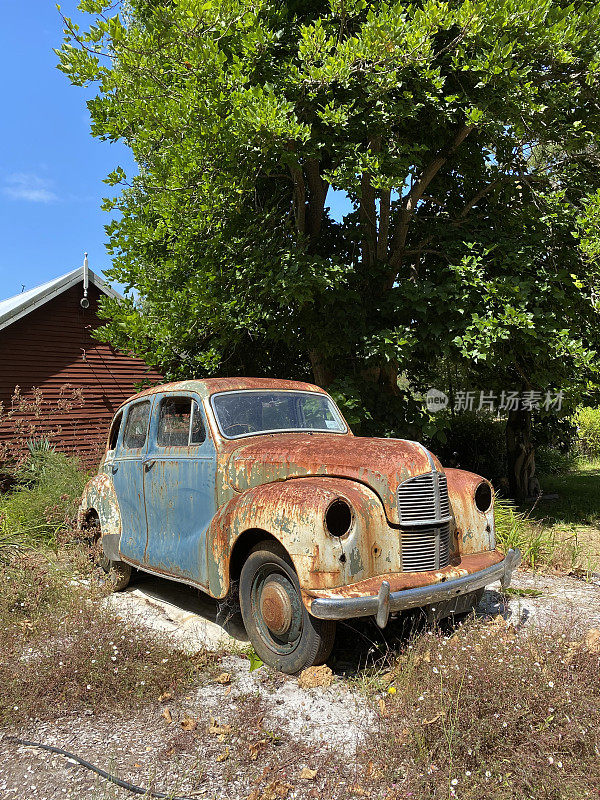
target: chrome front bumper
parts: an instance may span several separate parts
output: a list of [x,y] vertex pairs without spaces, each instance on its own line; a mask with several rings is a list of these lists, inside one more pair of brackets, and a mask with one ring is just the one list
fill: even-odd
[[521,552],[517,549],[510,549],[503,560],[498,563],[479,571],[447,581],[391,593],[389,581],[383,580],[378,594],[355,597],[331,597],[313,599],[309,611],[314,617],[330,620],[346,619],[374,615],[380,628],[385,627],[390,613],[426,606],[453,599],[458,596],[475,591],[499,579],[504,589],[510,584],[513,572],[521,561]]

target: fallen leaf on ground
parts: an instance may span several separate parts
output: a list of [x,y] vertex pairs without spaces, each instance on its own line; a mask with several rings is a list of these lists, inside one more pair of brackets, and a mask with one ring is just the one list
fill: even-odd
[[228,759],[230,754],[229,747],[226,747],[225,751],[218,756],[216,757],[217,762],[222,762]]
[[208,729],[208,733],[215,735],[225,735],[231,733],[231,725],[227,724],[222,726],[214,717],[210,717],[210,721]]
[[167,702],[167,701],[172,699],[173,697],[173,693],[171,692],[165,692],[160,695],[158,699],[161,703]]
[[445,712],[443,711],[439,711],[435,716],[428,720],[426,719],[423,720],[423,725],[430,725],[438,721],[446,716]]
[[361,787],[358,785],[353,785],[349,787],[350,792],[355,795],[362,796],[367,796],[368,793]]
[[195,730],[198,724],[197,720],[186,715],[180,724],[183,729],[188,731]]
[[249,748],[250,756],[251,760],[257,760],[258,755],[264,748],[268,743],[266,739],[264,739],[257,742],[249,744]]
[[289,793],[291,786],[279,780],[275,780],[270,783],[267,786],[260,796],[261,800],[276,800],[276,798],[285,798]]
[[229,684],[231,681],[231,676],[229,673],[225,672],[219,675],[216,680],[217,683],[225,685]]
[[431,663],[431,651],[427,650],[425,653],[416,655],[414,659],[414,665],[417,666],[422,663]]
[[590,628],[586,633],[583,643],[587,650],[592,653],[600,653],[600,629],[596,628]]
[[379,709],[382,716],[386,715],[386,708],[385,701],[381,696],[378,700]]
[[167,724],[171,724],[173,720],[172,721],[172,716],[169,707],[165,708],[162,714],[163,718],[166,720]]
[[301,771],[300,778],[304,780],[314,780],[317,775],[318,770],[313,770],[305,766]]
[[299,687],[304,689],[320,687],[329,687],[333,682],[333,674],[331,669],[326,665],[322,665],[308,668],[302,671],[299,677],[298,682]]

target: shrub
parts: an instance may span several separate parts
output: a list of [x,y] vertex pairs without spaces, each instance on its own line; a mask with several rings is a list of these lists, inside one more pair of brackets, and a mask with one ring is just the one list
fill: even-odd
[[452,416],[448,414],[445,430],[445,442],[441,443],[435,441],[431,442],[432,449],[446,466],[457,465],[461,468],[484,476],[498,485],[506,473],[505,423],[488,412],[474,412],[464,411]]
[[45,544],[55,546],[58,535],[73,525],[86,476],[80,468],[78,459],[56,452],[50,448],[32,446],[28,460],[21,465],[16,472],[17,484],[11,492],[0,496],[0,551],[20,546]]
[[575,466],[577,459],[577,453],[573,451],[563,452],[555,447],[547,446],[540,446],[536,448],[535,457],[536,471],[542,475],[563,475],[569,472]]
[[579,452],[588,458],[600,458],[600,409],[585,407],[581,407],[576,412],[575,419],[577,426],[577,447]]

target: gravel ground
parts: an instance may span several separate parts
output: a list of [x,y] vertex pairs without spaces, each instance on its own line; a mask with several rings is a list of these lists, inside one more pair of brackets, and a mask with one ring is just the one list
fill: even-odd
[[[161,580],[143,578],[133,590],[110,598],[112,605],[150,628],[170,631],[177,646],[226,648],[219,668],[230,676],[229,682],[207,681],[176,702],[157,702],[132,716],[71,714],[46,723],[33,723],[16,733],[21,737],[65,748],[133,783],[178,795],[212,798],[258,798],[269,788],[275,800],[279,784],[289,786],[289,798],[333,797],[333,790],[353,781],[352,764],[366,732],[378,723],[374,706],[342,676],[397,639],[392,626],[382,634],[370,623],[343,627],[331,664],[337,676],[332,686],[303,690],[297,680],[263,668],[250,672],[250,661],[242,653],[245,637],[237,619],[230,619],[225,631],[217,623],[224,610],[204,598],[199,602],[197,592]],[[574,578],[518,572],[513,578],[513,589],[540,592],[540,596],[511,596],[505,603],[496,586],[487,588],[478,611],[482,614],[503,614],[515,627],[569,625],[575,634],[600,625],[600,578],[588,583]],[[54,800],[58,798],[127,799],[134,795],[113,786],[65,758],[31,748],[19,747],[2,738],[0,742],[0,797],[24,800]],[[299,777],[319,758],[319,773],[312,779]],[[184,730],[182,723],[187,719],[192,730]],[[261,756],[253,759],[253,746]],[[165,719],[167,707],[172,721]]]

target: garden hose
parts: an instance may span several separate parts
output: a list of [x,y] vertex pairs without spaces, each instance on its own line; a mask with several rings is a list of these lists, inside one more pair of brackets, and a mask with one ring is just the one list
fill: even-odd
[[96,766],[74,754],[64,749],[40,743],[23,740],[11,735],[4,735],[0,741],[7,741],[14,744],[41,749],[73,760],[82,766],[94,772],[111,783],[133,793],[146,796],[166,800],[197,800],[197,798],[175,796],[169,793],[165,793],[151,790],[130,783]]

